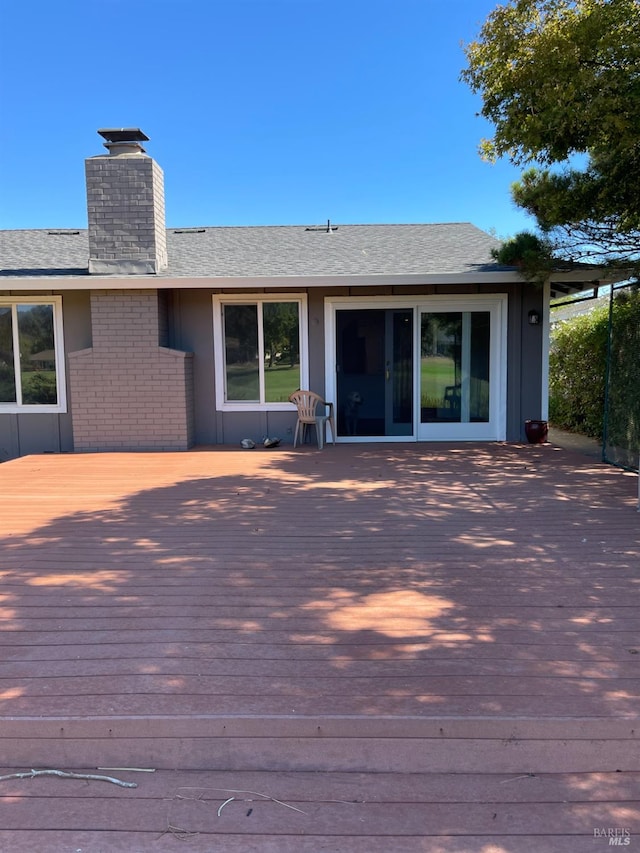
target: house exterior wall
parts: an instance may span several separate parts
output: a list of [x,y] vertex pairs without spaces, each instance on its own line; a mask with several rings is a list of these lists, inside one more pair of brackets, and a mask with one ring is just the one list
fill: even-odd
[[184,450],[191,446],[193,439],[193,379],[191,354],[158,346],[159,324],[158,297],[156,290],[98,291],[91,292],[92,347],[69,354],[69,385],[71,390],[74,449],[78,451],[122,450]]
[[[214,347],[212,314],[212,291],[206,290],[174,291],[175,300],[172,313],[172,346],[194,352],[195,416],[195,443],[199,445],[237,444],[244,436],[259,440],[262,436],[276,435],[286,441],[291,440],[296,419],[294,413],[273,411],[217,412],[215,406]],[[507,441],[525,441],[524,419],[541,417],[542,331],[539,326],[529,326],[527,316],[532,307],[542,311],[542,291],[537,288],[518,284],[499,288],[486,286],[477,288],[480,293],[506,293],[508,298],[507,367]],[[436,293],[455,296],[469,295],[469,289],[460,287],[438,288],[377,288],[373,286],[369,288],[337,289],[312,288],[307,290],[309,347],[310,387],[325,394],[325,350],[324,305],[326,297],[348,295],[364,298],[375,296],[428,296]]]
[[[69,404],[66,412],[49,414],[11,413],[0,413],[0,461],[35,453],[52,452],[71,452],[74,448],[72,426],[71,409]],[[71,291],[63,293],[62,300],[63,326],[66,353],[89,346],[91,341],[90,299],[88,291]],[[67,398],[68,402],[70,397],[67,370]],[[12,296],[11,291],[3,291],[3,295]],[[38,292],[31,295],[49,295],[46,293]]]
[[[0,414],[0,460],[38,452],[117,450],[183,450],[193,445],[237,444],[243,437],[279,436],[285,443],[291,441],[296,420],[294,411],[218,412],[215,403],[214,340],[212,296],[214,289],[176,289],[159,292],[154,289],[63,292],[63,316],[67,364],[68,412],[60,414]],[[529,309],[542,310],[543,290],[528,285],[517,284],[498,287],[478,286],[473,293],[506,293],[508,298],[506,432],[507,441],[525,441],[524,420],[542,417],[543,329],[528,323]],[[325,347],[324,306],[326,297],[347,295],[360,298],[382,295],[427,297],[432,294],[470,295],[469,287],[377,287],[363,288],[308,288],[309,387],[325,394]]]
[[534,309],[542,313],[543,307],[543,292],[541,288],[532,285],[528,286],[512,286],[509,290],[507,361],[508,366],[507,387],[507,441],[526,441],[524,425],[526,419],[541,419],[544,415],[546,402],[543,398],[543,371],[545,351],[543,336],[545,332],[541,325],[530,325],[528,321],[529,311]]

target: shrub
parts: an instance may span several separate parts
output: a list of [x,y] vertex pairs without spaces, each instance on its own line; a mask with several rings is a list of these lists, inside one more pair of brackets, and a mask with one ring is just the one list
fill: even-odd
[[608,308],[594,309],[588,314],[563,322],[557,326],[552,334],[549,369],[549,420],[557,427],[582,433],[598,439],[602,438],[607,356],[608,322]]

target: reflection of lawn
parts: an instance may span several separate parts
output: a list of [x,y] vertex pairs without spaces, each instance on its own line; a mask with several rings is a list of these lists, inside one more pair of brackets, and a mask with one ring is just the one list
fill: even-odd
[[271,367],[265,367],[265,384],[266,400],[270,402],[287,402],[290,395],[300,387],[300,376],[299,363],[292,366],[279,364]]
[[455,385],[455,364],[453,359],[444,357],[435,356],[421,359],[421,396],[433,399],[444,400],[445,387]]
[[[287,402],[290,395],[300,387],[300,376],[299,363],[293,366],[278,364],[271,367],[265,366],[264,374],[265,378],[265,398],[267,402]],[[259,397],[259,374],[256,365],[248,365],[228,366],[227,371],[227,399],[239,401],[257,401]]]

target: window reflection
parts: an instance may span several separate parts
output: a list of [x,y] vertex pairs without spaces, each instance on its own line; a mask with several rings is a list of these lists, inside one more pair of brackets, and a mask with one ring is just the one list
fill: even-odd
[[299,311],[297,302],[264,302],[263,307],[264,365],[265,402],[287,402],[291,394],[300,387]]
[[56,365],[54,323],[54,306],[50,304],[29,304],[0,305],[0,402],[27,406],[32,405],[58,405],[58,385]]
[[17,305],[22,400],[23,404],[57,404],[56,371],[54,341],[53,305]]
[[12,312],[11,306],[0,306],[0,402],[16,402],[16,386],[14,360]]
[[225,398],[226,402],[287,403],[290,395],[300,387],[300,313],[298,301],[278,302],[269,300],[261,303],[228,303],[223,306],[224,324],[225,370]]
[[490,352],[490,312],[479,311],[475,312],[443,312],[423,313],[421,320],[421,423],[454,422],[488,422],[490,409],[489,386]]
[[257,305],[238,304],[224,306],[224,317],[226,382],[226,400],[251,401],[259,401],[260,396]]

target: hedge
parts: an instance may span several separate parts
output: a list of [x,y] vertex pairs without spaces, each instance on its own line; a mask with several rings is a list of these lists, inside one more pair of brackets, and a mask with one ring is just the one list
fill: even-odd
[[[605,413],[605,394],[608,351],[609,309],[605,306],[557,325],[552,332],[549,369],[549,419],[553,426],[585,434],[602,441]],[[608,436],[621,446],[637,441],[640,418],[640,310],[640,291],[631,287],[616,294],[613,315],[608,424]]]
[[549,420],[556,427],[584,434],[602,440],[607,353],[608,325],[608,308],[595,309],[589,313],[560,323],[552,332],[549,362]]

